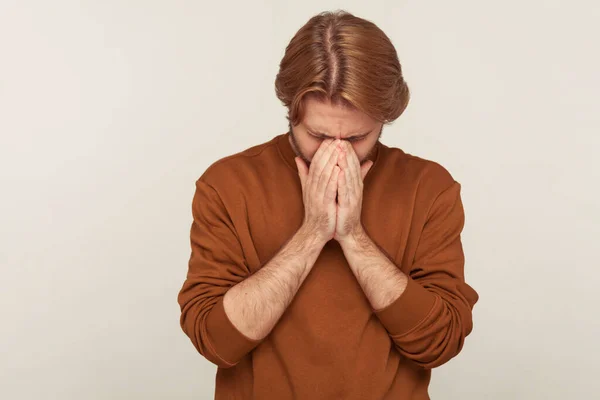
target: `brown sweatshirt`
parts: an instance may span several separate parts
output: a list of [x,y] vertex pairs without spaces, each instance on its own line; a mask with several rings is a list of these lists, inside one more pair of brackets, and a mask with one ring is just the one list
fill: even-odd
[[378,142],[373,165],[364,179],[362,221],[365,231],[394,264],[409,277],[406,289],[399,298],[383,309],[374,311],[350,268],[339,243],[333,239],[327,243],[290,304],[270,333],[263,340],[252,340],[235,328],[224,311],[223,298],[228,289],[254,273],[267,263],[301,226],[304,213],[301,184],[287,132],[268,141],[214,162],[196,182],[196,191],[192,201],[191,252],[188,274],[178,297],[181,313],[181,326],[199,353],[217,366],[215,399],[302,400],[334,399],[389,400],[429,400],[428,389],[432,368],[445,363],[461,351],[465,338],[472,330],[472,310],[479,294],[464,281],[464,257],[460,237],[464,221],[459,183],[440,165]]

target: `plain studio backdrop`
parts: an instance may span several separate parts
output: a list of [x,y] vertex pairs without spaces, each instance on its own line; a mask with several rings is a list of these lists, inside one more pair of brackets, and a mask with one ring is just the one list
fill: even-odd
[[588,399],[600,392],[598,363],[600,331],[598,306],[600,217],[600,152],[599,72],[600,4],[596,1],[345,1],[246,2],[140,1],[0,1],[0,397],[4,399],[213,399],[216,367],[200,356],[179,326],[180,309],[175,298],[185,278],[190,251],[191,202],[197,178],[215,161],[286,132],[285,109],[274,96],[274,79],[287,42],[310,17],[324,10],[343,9],[377,24],[395,44],[412,97],[405,114],[383,130],[382,143],[443,164],[463,186],[466,222],[463,234],[466,279],[481,295],[474,311],[474,328],[459,356],[433,371],[430,393],[433,399]]

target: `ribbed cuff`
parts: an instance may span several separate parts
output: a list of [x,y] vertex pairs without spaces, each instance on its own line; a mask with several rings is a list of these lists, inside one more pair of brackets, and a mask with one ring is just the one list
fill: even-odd
[[408,277],[407,285],[404,291],[400,297],[384,308],[374,312],[390,334],[400,336],[408,333],[419,325],[429,314],[432,310],[437,299],[436,295],[426,289],[410,277]]
[[211,310],[207,318],[207,336],[213,351],[224,363],[232,366],[236,364],[248,353],[260,343],[262,339],[256,340],[249,338],[242,333],[232,324],[224,310],[223,301],[224,297],[221,297]]

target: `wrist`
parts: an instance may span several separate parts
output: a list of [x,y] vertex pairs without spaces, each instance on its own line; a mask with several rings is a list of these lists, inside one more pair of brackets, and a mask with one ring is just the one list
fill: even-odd
[[304,246],[316,251],[320,251],[329,240],[319,235],[317,231],[308,225],[304,224],[297,230],[297,235],[300,239]]
[[366,233],[361,225],[353,231],[343,238],[339,240],[340,245],[344,250],[344,248],[349,249],[356,248],[359,244],[364,243],[366,237]]

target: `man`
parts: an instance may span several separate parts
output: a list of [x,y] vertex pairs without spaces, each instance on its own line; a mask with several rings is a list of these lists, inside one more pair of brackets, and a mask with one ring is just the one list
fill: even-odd
[[276,81],[277,95],[288,108],[289,131],[270,140],[213,163],[197,181],[192,205],[191,252],[188,274],[177,300],[181,307],[181,326],[201,355],[218,366],[215,399],[427,399],[431,369],[445,363],[458,354],[472,329],[472,310],[479,296],[464,280],[464,257],[460,237],[464,221],[459,185],[443,166],[385,145],[379,141],[384,124],[400,116],[408,102],[408,92],[394,48],[376,25],[345,12],[319,13],[297,32],[287,49]]

